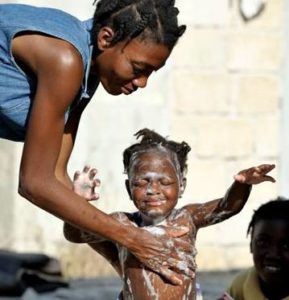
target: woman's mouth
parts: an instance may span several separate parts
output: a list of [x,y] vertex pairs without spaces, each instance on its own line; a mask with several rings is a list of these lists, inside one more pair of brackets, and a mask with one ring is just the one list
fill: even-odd
[[134,90],[132,89],[130,89],[124,86],[122,86],[121,89],[122,93],[126,95],[128,95],[134,92]]

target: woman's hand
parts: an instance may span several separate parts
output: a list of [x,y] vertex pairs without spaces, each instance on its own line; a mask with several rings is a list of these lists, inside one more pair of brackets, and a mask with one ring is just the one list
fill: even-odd
[[275,164],[263,164],[256,167],[254,167],[240,171],[237,175],[234,176],[235,181],[239,182],[240,183],[252,185],[253,184],[257,184],[261,183],[265,181],[275,182],[275,179],[272,177],[267,175],[269,172],[275,168]]
[[[189,232],[189,228],[184,226],[176,227],[168,227],[152,226],[145,228],[135,228],[134,241],[133,245],[129,249],[136,258],[147,267],[157,273],[158,273],[168,281],[175,285],[181,285],[182,283],[181,277],[177,273],[185,275],[191,278],[195,277],[196,264],[194,258],[195,254],[195,250],[192,244],[178,238],[185,235]],[[181,250],[175,250],[177,249],[183,249]]]
[[73,188],[74,192],[78,194],[80,196],[90,201],[99,199],[99,194],[95,192],[95,189],[99,187],[100,185],[100,180],[96,178],[95,177],[97,173],[96,169],[86,165],[83,169],[83,171],[82,172],[78,171],[75,172],[73,180]]

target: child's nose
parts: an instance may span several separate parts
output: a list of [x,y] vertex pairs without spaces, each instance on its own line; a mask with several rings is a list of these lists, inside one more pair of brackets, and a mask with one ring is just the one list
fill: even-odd
[[160,192],[159,189],[159,184],[155,182],[151,182],[148,184],[147,193],[150,194],[158,194]]
[[281,254],[280,251],[280,247],[277,245],[272,244],[269,250],[268,251],[268,257],[271,258],[279,258]]

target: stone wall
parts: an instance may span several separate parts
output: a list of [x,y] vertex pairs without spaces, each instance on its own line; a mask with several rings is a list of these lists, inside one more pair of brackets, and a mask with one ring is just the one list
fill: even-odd
[[[101,196],[97,206],[107,212],[134,209],[125,192],[122,162],[122,150],[134,141],[133,134],[141,128],[146,127],[154,129],[174,139],[187,141],[193,147],[189,157],[189,165],[187,190],[178,205],[193,202],[202,202],[221,197],[232,182],[233,175],[241,169],[265,162],[278,164],[274,174],[278,181],[280,174],[280,136],[284,129],[281,124],[281,116],[284,98],[282,79],[280,75],[283,52],[283,10],[284,0],[268,1],[262,14],[248,22],[244,22],[237,6],[239,1],[219,0],[176,0],[180,10],[180,21],[188,26],[185,34],[180,40],[164,68],[152,75],[147,88],[131,96],[109,96],[100,87],[83,116],[78,137],[69,167],[71,174],[86,163],[97,166],[102,183]],[[0,149],[1,179],[2,208],[0,212],[0,236],[10,242],[2,246],[21,251],[41,251],[60,258],[68,276],[110,275],[114,271],[96,254],[86,246],[69,244],[62,236],[62,222],[16,195],[18,165],[22,146],[1,140]],[[206,270],[238,268],[248,266],[251,261],[245,232],[253,210],[262,203],[277,196],[281,187],[277,184],[265,183],[254,188],[248,204],[239,215],[223,223],[199,231],[197,243],[199,269]],[[61,8],[83,19],[91,16],[94,9],[90,0],[76,1],[44,1],[37,1],[37,5],[46,5]],[[36,3],[36,1],[17,1],[27,3]]]

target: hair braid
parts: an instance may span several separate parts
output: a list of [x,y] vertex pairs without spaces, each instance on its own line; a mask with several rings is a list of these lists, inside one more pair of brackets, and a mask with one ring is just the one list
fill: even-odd
[[148,39],[156,43],[162,44],[172,49],[180,36],[184,33],[186,26],[179,26],[178,23],[177,16],[179,12],[175,6],[175,1],[171,0],[99,0],[94,2],[96,5],[96,9],[94,14],[92,34],[93,40],[96,40],[100,29],[105,26],[111,27],[115,33],[112,43],[116,43],[127,39],[131,39],[141,35],[141,39]]
[[136,153],[151,149],[158,149],[160,145],[168,151],[175,154],[179,165],[181,173],[184,174],[187,168],[187,154],[191,149],[189,145],[185,142],[180,143],[173,141],[167,139],[155,132],[146,128],[138,131],[135,135],[137,139],[141,138],[141,141],[132,145],[123,151],[123,160],[125,172],[127,173],[130,166],[131,159]]

